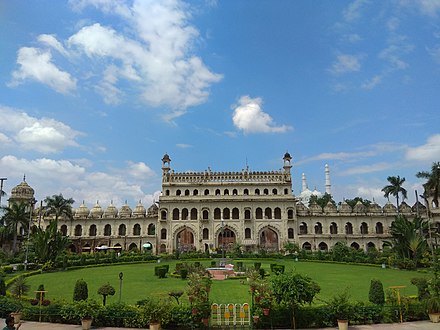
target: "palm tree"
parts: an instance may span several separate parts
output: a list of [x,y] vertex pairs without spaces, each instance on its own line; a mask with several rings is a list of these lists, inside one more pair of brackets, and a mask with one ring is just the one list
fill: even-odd
[[425,171],[418,172],[416,175],[417,178],[422,178],[427,180],[425,184],[423,184],[424,190],[425,190],[424,195],[426,197],[432,197],[435,207],[439,207],[440,181],[440,162],[434,162],[431,168],[431,172]]
[[65,199],[62,194],[54,195],[50,198],[49,196],[45,198],[46,208],[46,215],[55,215],[55,221],[58,222],[59,217],[63,216],[71,220],[73,216],[72,209],[72,205],[75,201],[71,198]]
[[21,201],[22,202],[14,202],[9,206],[1,208],[4,210],[4,215],[2,216],[2,220],[6,227],[7,232],[11,233],[13,236],[13,242],[12,249],[13,253],[16,253],[17,239],[17,235],[18,225],[22,224],[25,229],[27,230],[30,219],[30,216],[28,210],[29,204]]
[[386,186],[382,189],[382,192],[384,192],[384,197],[388,198],[389,199],[390,194],[396,198],[397,204],[397,211],[399,214],[399,194],[403,195],[402,196],[402,201],[404,201],[407,197],[407,190],[404,188],[402,186],[405,181],[405,178],[400,178],[400,176],[390,176],[386,179],[390,184]]
[[32,244],[36,257],[40,263],[44,263],[48,261],[55,261],[58,255],[66,249],[70,242],[69,238],[62,235],[57,229],[57,221],[51,221],[49,225],[45,230],[41,228],[37,228],[33,234],[31,238],[33,244]]

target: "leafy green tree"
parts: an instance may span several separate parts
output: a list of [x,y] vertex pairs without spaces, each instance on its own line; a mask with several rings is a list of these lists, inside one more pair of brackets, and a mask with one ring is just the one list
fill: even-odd
[[336,203],[331,195],[327,193],[325,193],[325,194],[319,197],[315,195],[311,195],[309,201],[308,207],[309,205],[309,207],[315,202],[323,209],[328,203],[329,202],[336,206]]
[[332,256],[334,261],[348,261],[351,252],[351,248],[347,246],[346,242],[341,241],[337,241],[331,250]]
[[30,287],[26,282],[26,278],[23,276],[19,276],[13,283],[10,290],[12,294],[13,294],[19,298],[27,293]]
[[422,178],[428,180],[423,185],[425,192],[425,197],[432,196],[435,207],[439,207],[440,182],[440,162],[434,162],[431,168],[431,172],[425,171],[418,172],[416,175],[417,178]]
[[59,255],[65,251],[70,242],[69,238],[62,235],[63,234],[57,230],[57,221],[51,221],[46,229],[36,228],[35,232],[31,235],[32,247],[37,259],[40,263],[44,263],[48,261],[54,262]]
[[407,190],[402,186],[405,181],[405,178],[400,178],[400,176],[389,176],[388,175],[387,180],[390,184],[386,186],[382,189],[382,192],[384,192],[384,197],[388,198],[389,200],[389,195],[395,196],[396,200],[396,205],[398,211],[399,209],[399,194],[402,195],[402,201],[404,201],[407,197]]
[[271,279],[271,285],[274,298],[280,304],[284,304],[290,308],[292,313],[292,324],[293,328],[296,328],[295,311],[299,306],[306,304],[311,304],[316,294],[320,292],[320,286],[308,276],[293,272],[288,272],[286,273],[278,274]]
[[382,282],[378,279],[372,279],[370,283],[369,296],[369,301],[374,304],[379,305],[383,305],[385,302],[385,296]]
[[72,206],[75,201],[71,198],[67,198],[69,199],[64,198],[62,194],[54,195],[50,198],[49,196],[45,198],[46,207],[46,215],[55,215],[55,222],[61,217],[66,217],[68,220],[73,218]]
[[364,206],[368,207],[370,206],[372,202],[371,201],[367,199],[363,199],[362,197],[356,197],[353,199],[345,199],[346,203],[353,209],[354,207],[357,203],[359,200]]
[[298,244],[297,243],[289,242],[285,242],[285,244],[283,246],[284,250],[291,254],[299,253],[300,249],[301,250]]
[[88,288],[87,283],[82,279],[78,279],[75,285],[73,297],[73,301],[77,301],[86,300],[88,299]]
[[13,238],[12,250],[15,254],[17,251],[17,235],[18,227],[20,224],[27,230],[30,220],[30,216],[28,210],[29,204],[24,202],[15,202],[10,205],[11,206],[3,207],[2,208],[4,211],[2,218],[3,223],[5,224],[7,233],[12,234]]
[[115,288],[109,283],[107,283],[103,285],[98,289],[97,293],[103,296],[103,306],[107,305],[106,304],[106,300],[107,296],[111,295],[112,296],[116,293]]

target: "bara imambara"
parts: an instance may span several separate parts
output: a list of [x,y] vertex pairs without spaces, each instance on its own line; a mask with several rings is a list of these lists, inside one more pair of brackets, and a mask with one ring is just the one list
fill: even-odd
[[[317,191],[312,192],[307,188],[306,177],[302,174],[302,190],[299,196],[293,195],[291,168],[292,157],[287,152],[283,158],[282,170],[262,172],[251,171],[247,168],[237,172],[214,172],[209,168],[202,172],[174,172],[169,155],[165,154],[162,159],[162,188],[159,201],[146,209],[141,202],[133,209],[126,203],[118,209],[112,202],[104,209],[98,202],[90,210],[83,202],[74,212],[73,219],[60,218],[58,224],[60,232],[71,239],[70,251],[78,253],[91,252],[101,249],[128,250],[152,247],[152,253],[171,253],[175,251],[202,251],[229,250],[236,242],[246,251],[278,251],[288,242],[296,243],[305,250],[329,250],[339,240],[354,248],[367,250],[370,246],[382,250],[384,240],[389,238],[389,228],[397,213],[396,207],[389,202],[382,207],[374,202],[367,208],[360,201],[352,208],[344,201],[337,207],[330,203],[322,209],[317,203],[307,206],[311,194],[320,195]],[[9,202],[34,200],[34,190],[24,181],[12,189]],[[399,206],[399,213],[411,217],[419,213],[422,217],[427,217],[427,207],[418,202],[412,207],[403,202]],[[46,215],[32,204],[34,225],[47,226],[51,218]],[[429,213],[438,229],[440,224],[440,209],[432,209]],[[325,165],[325,191],[331,194],[329,165]]]

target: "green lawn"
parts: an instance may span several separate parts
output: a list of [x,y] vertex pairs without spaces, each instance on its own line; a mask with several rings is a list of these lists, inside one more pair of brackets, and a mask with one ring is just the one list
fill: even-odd
[[[154,274],[154,267],[158,264],[146,263],[144,264],[131,264],[82,269],[62,272],[46,273],[26,278],[31,287],[29,295],[38,288],[39,284],[44,284],[48,299],[63,298],[70,301],[73,295],[73,290],[76,280],[83,278],[88,284],[89,297],[101,299],[97,292],[100,286],[108,282],[116,288],[116,295],[107,299],[108,303],[117,302],[119,298],[119,273],[123,272],[122,302],[133,303],[148,296],[165,297],[171,290],[186,290],[186,281],[170,277],[163,279],[158,279]],[[321,285],[321,292],[317,297],[325,300],[348,287],[353,300],[367,301],[370,280],[376,278],[381,280],[385,289],[390,286],[399,285],[407,286],[400,291],[402,295],[416,295],[417,291],[415,286],[411,285],[410,278],[428,276],[423,273],[390,269],[384,269],[377,267],[305,262],[295,262],[291,260],[258,260],[268,272],[272,263],[285,264],[286,271],[294,269],[300,273],[308,275]],[[250,302],[249,288],[245,280],[226,280],[224,281],[213,281],[211,293],[211,301],[219,303],[229,303]],[[243,260],[244,266],[253,266],[254,260]],[[162,262],[170,265],[170,271],[174,269],[176,261]],[[209,268],[209,261],[201,262]],[[187,302],[185,294],[181,299]]]

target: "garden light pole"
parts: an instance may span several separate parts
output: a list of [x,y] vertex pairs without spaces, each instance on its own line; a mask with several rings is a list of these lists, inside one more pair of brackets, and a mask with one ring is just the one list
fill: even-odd
[[224,263],[225,254],[224,247],[224,221],[222,217],[221,221],[222,231],[222,263]]
[[119,275],[120,284],[119,293],[119,303],[121,302],[122,292],[122,286],[123,276],[123,272],[120,272]]

